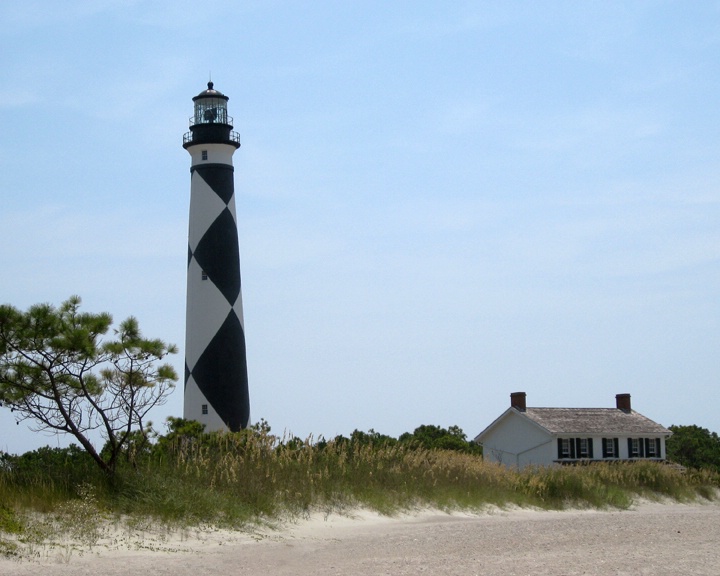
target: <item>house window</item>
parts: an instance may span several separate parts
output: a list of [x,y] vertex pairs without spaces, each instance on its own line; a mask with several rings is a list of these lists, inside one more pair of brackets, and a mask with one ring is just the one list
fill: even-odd
[[558,439],[558,443],[559,453],[558,455],[559,459],[571,458],[570,439],[566,438]]
[[558,459],[572,459],[570,460],[585,458],[593,459],[593,438],[558,438]]
[[208,151],[206,150],[202,150],[201,153],[202,160],[204,161],[208,160]]
[[609,439],[604,439],[607,443],[606,442],[606,447],[604,456],[610,458],[615,457],[614,446],[612,442],[607,442],[607,440]]
[[208,280],[208,276],[206,272],[203,269],[201,272],[201,277],[202,281],[204,281]]
[[208,405],[206,404],[202,404],[201,407],[201,412],[203,415],[207,415],[208,413]]
[[602,441],[603,458],[619,458],[619,445],[618,438],[603,438]]
[[584,438],[580,438],[578,441],[578,458],[588,458],[589,456],[588,439]]
[[630,458],[661,458],[661,438],[633,438],[628,440],[628,454]]
[[645,438],[645,456],[649,458],[661,458],[661,442],[660,438]]

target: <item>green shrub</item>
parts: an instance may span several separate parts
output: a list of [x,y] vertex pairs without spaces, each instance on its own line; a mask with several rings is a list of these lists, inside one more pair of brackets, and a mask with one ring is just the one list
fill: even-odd
[[17,534],[21,533],[23,529],[23,524],[17,517],[16,513],[6,505],[0,503],[0,533]]
[[674,433],[666,441],[668,459],[684,466],[698,469],[706,468],[720,473],[720,438],[717,433],[695,425],[687,426],[677,426],[673,425],[668,428]]

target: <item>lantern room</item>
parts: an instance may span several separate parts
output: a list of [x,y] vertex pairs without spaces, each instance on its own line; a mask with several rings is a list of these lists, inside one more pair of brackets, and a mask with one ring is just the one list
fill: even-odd
[[213,82],[208,82],[208,88],[197,96],[193,98],[194,104],[194,117],[193,119],[195,124],[210,124],[214,123],[227,124],[231,123],[232,119],[229,120],[227,113],[227,102],[229,98],[218,91],[214,89]]
[[186,148],[195,144],[214,143],[230,144],[236,147],[240,146],[239,134],[232,130],[233,118],[228,115],[227,108],[228,97],[214,89],[214,82],[208,82],[207,89],[193,98],[194,106],[194,113],[190,120],[190,131],[184,135],[183,146]]

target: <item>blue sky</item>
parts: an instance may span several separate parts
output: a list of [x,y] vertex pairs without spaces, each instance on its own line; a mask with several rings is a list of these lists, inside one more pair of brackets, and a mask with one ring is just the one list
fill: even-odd
[[[205,88],[209,75],[225,95],[242,141],[235,165],[252,420],[267,419],[275,432],[332,436],[371,428],[394,436],[423,424],[458,425],[473,437],[508,406],[511,391],[527,391],[529,406],[613,407],[615,393],[631,392],[634,408],[663,424],[697,424],[717,431],[720,366],[720,68],[720,5],[716,2],[278,2],[31,1],[0,5],[0,88],[1,300],[22,308],[79,294],[87,311],[110,311],[117,321],[134,314],[146,334],[181,346],[173,362],[182,374],[190,156],[181,147],[195,95]],[[0,450],[15,452],[68,442],[30,432],[0,409]],[[182,415],[182,384],[153,418],[160,430],[166,415]]]

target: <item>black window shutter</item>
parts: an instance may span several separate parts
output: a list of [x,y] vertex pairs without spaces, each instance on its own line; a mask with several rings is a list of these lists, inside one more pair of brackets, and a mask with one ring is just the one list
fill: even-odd
[[645,444],[647,441],[647,439],[641,439],[643,438],[639,439],[639,449],[640,453],[639,456],[641,457],[645,457]]
[[614,446],[614,456],[615,458],[619,458],[619,440],[618,438],[614,438],[613,440]]
[[558,452],[558,459],[562,459],[563,458],[562,443],[562,438],[558,438],[557,440]]
[[572,459],[576,458],[576,440],[578,439],[569,439],[570,449],[570,456]]
[[634,457],[633,456],[633,445],[632,438],[628,438],[627,440],[628,448],[628,458]]
[[588,441],[588,456],[591,460],[592,459],[594,458],[593,447],[593,440],[592,438],[588,438],[587,443]]
[[656,457],[660,458],[662,457],[661,448],[661,440],[660,438],[656,438],[655,440],[656,450]]
[[602,454],[603,458],[607,458],[608,456],[608,452],[607,448],[608,440],[607,438],[602,438]]

